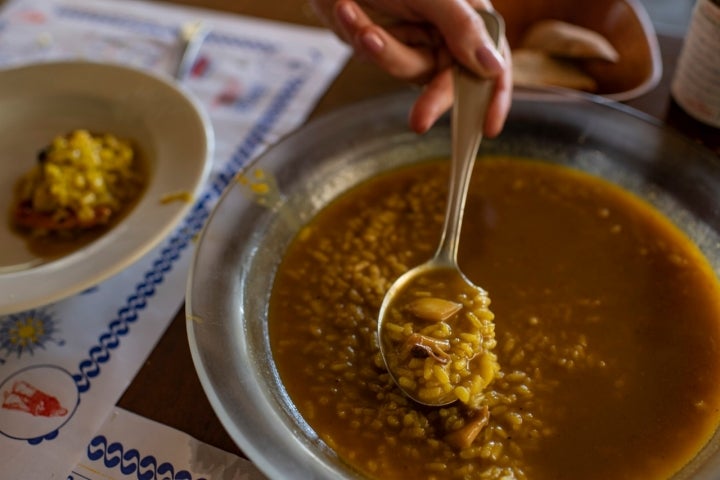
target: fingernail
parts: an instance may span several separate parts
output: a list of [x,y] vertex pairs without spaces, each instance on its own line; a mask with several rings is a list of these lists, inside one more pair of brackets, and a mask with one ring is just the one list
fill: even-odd
[[364,33],[361,38],[363,45],[369,50],[374,53],[379,53],[383,50],[384,46],[384,42],[380,36],[374,32],[370,31]]
[[353,7],[350,3],[344,3],[340,5],[339,4],[337,12],[339,19],[345,24],[349,26],[354,25],[357,19],[357,15]]
[[476,50],[476,58],[487,76],[494,77],[499,75],[505,67],[505,61],[496,48],[488,46],[482,46]]

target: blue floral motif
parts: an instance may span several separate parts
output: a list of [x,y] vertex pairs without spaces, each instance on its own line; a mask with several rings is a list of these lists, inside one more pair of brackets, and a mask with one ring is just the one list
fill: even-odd
[[12,355],[18,358],[25,354],[33,355],[35,349],[43,349],[50,341],[59,345],[64,345],[64,341],[56,337],[59,332],[55,318],[49,310],[40,308],[0,318],[0,365],[4,364],[7,358]]

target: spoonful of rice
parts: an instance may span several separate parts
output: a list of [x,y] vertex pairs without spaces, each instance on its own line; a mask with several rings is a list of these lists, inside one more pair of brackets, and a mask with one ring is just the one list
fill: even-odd
[[[495,345],[493,314],[489,309],[490,299],[485,291],[468,280],[457,265],[457,255],[464,208],[470,179],[482,136],[484,121],[494,85],[493,80],[480,78],[458,65],[453,72],[455,96],[452,117],[452,155],[448,199],[443,230],[439,246],[433,258],[399,277],[387,292],[380,309],[378,324],[378,334],[380,351],[390,374],[401,390],[417,403],[432,406],[442,406],[458,400],[472,407],[479,406],[483,390],[492,380],[499,367],[493,349]],[[493,12],[479,11],[496,46],[503,34],[504,26],[501,16]]]

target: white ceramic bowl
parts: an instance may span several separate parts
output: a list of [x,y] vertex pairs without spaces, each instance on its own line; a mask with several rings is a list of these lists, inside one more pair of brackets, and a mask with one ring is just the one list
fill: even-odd
[[35,164],[38,152],[54,137],[78,128],[110,133],[135,141],[149,163],[149,184],[138,204],[114,227],[89,245],[58,259],[46,261],[28,249],[26,241],[11,230],[9,219],[0,222],[0,314],[12,313],[53,302],[92,286],[127,267],[160,242],[181,219],[192,202],[160,203],[164,196],[178,192],[197,193],[209,171],[214,144],[212,129],[207,115],[191,95],[172,81],[124,66],[86,62],[59,62],[37,64],[0,71],[0,182],[0,212],[9,215],[15,181]]

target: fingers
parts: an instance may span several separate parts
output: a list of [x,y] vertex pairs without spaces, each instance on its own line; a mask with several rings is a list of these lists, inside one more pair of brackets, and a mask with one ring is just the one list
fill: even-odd
[[[506,68],[505,61],[491,40],[482,19],[473,8],[489,8],[490,4],[485,0],[472,0],[472,4],[464,0],[451,0],[440,2],[436,0],[414,0],[413,7],[420,18],[431,19],[447,47],[441,48],[442,41],[430,34],[436,30],[427,28],[427,23],[420,22],[412,26],[412,22],[384,27],[376,22],[353,0],[340,0],[335,3],[333,10],[335,28],[340,37],[352,46],[357,54],[368,59],[398,78],[416,82],[422,82],[449,65],[449,56],[444,52],[446,48],[461,63],[480,76],[492,78],[502,75]],[[329,0],[314,0],[321,3]]]
[[[454,100],[453,93],[453,84],[451,68],[448,67],[429,82],[415,102],[409,116],[409,123],[412,130],[421,134],[427,132],[442,115],[451,108]],[[509,68],[497,78],[492,98],[486,116],[484,127],[484,135],[489,138],[497,137],[502,131],[510,109],[512,100],[512,80],[511,69]],[[510,60],[508,43],[503,42],[502,48],[509,67]]]
[[332,17],[332,6],[336,0],[310,0],[310,4],[315,14],[322,23],[334,31],[334,33],[343,40],[342,32],[338,29]]
[[[372,62],[391,75],[403,80],[426,85],[413,106],[409,118],[410,128],[419,133],[425,133],[453,104],[451,65],[458,61],[480,76],[496,79],[495,91],[489,107],[483,134],[489,137],[496,137],[502,129],[511,105],[512,83],[509,49],[506,40],[502,39],[501,48],[503,55],[494,47],[481,17],[474,9],[491,9],[491,4],[486,0],[415,0],[411,2],[384,0],[382,5],[390,9],[401,9],[389,18],[403,18],[409,21],[388,21],[378,14],[381,5],[374,5],[375,0],[362,0],[368,11],[361,8],[356,0],[312,0],[316,8],[325,9],[324,19],[340,38],[353,47],[355,54]],[[430,18],[434,28],[428,28]]]
[[411,110],[409,117],[409,123],[412,130],[421,134],[427,132],[432,126],[445,112],[451,108],[453,101],[453,85],[452,72],[450,66],[440,73],[426,85],[423,91],[416,100]]
[[416,0],[414,4],[416,10],[426,19],[431,19],[442,35],[451,53],[457,60],[479,76],[493,78],[502,74],[506,68],[504,59],[498,50],[494,47],[481,17],[474,9],[478,7],[488,9],[492,8],[489,2],[476,0],[471,4],[463,0],[458,1]]
[[400,79],[412,82],[422,83],[432,76],[436,71],[438,62],[443,60],[449,62],[446,55],[441,55],[435,50],[421,46],[415,47],[408,43],[408,39],[418,44],[432,42],[430,36],[421,29],[408,26],[394,30],[392,34],[382,27],[373,22],[363,10],[353,0],[340,0],[335,5],[334,14],[343,39],[353,47],[356,54],[371,61],[390,74]]

